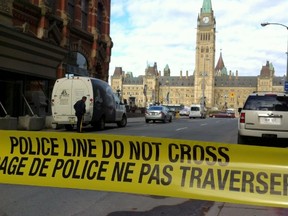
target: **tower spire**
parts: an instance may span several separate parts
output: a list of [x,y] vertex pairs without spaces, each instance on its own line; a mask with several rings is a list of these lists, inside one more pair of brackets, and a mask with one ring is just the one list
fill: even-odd
[[222,49],[220,49],[220,56],[218,60],[217,64],[215,68],[215,72],[217,76],[227,75],[227,69],[226,69],[222,55]]
[[212,5],[211,0],[203,0],[203,4],[201,9],[201,13],[211,13],[212,11]]

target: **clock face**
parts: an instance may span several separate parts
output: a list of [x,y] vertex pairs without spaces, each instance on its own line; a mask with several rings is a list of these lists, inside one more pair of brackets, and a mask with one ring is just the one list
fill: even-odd
[[203,17],[203,21],[204,23],[208,23],[209,21],[209,17]]

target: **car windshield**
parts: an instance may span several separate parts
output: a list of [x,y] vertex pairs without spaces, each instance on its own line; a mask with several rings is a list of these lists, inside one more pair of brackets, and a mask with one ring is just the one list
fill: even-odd
[[151,106],[151,108],[150,106],[148,110],[157,110],[161,111],[162,109],[162,107],[158,106]]
[[191,107],[191,111],[199,111],[201,109],[198,107]]
[[283,96],[269,95],[262,96],[256,95],[252,95],[254,96],[249,96],[249,97],[243,108],[245,110],[261,110],[288,111],[288,97]]

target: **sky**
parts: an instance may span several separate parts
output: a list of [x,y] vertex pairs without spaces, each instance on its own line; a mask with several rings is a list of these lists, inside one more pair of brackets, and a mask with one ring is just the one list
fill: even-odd
[[[162,73],[167,63],[171,71],[171,76],[179,76],[181,70],[184,76],[188,70],[188,76],[193,75],[195,67],[195,57],[197,22],[197,18],[200,12],[202,6],[203,0],[111,0],[111,10],[110,33],[113,43],[109,73],[112,76],[116,67],[121,67],[124,72],[133,72],[133,76],[145,75],[145,68],[149,65],[153,65],[156,61],[158,70]],[[221,52],[227,70],[235,74],[238,69],[238,76],[255,76],[259,75],[263,65],[266,65],[266,61],[272,62],[275,69],[275,76],[283,76],[286,72],[287,57],[286,53],[288,49],[288,29],[279,25],[269,25],[265,27],[260,26],[262,22],[279,23],[288,26],[288,0],[211,0],[216,22],[216,39],[215,62],[216,65]]]

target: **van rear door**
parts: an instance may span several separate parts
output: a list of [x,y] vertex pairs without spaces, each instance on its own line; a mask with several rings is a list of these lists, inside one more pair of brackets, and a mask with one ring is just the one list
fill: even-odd
[[92,92],[92,88],[90,79],[85,78],[77,78],[70,79],[66,78],[62,78],[57,80],[54,86],[52,94],[52,99],[53,103],[52,108],[52,113],[55,121],[59,123],[63,122],[63,124],[75,123],[76,119],[75,116],[74,104],[84,96],[88,97],[87,98],[86,103],[86,111],[88,111],[87,108],[89,109],[88,105],[90,100],[90,93]]

